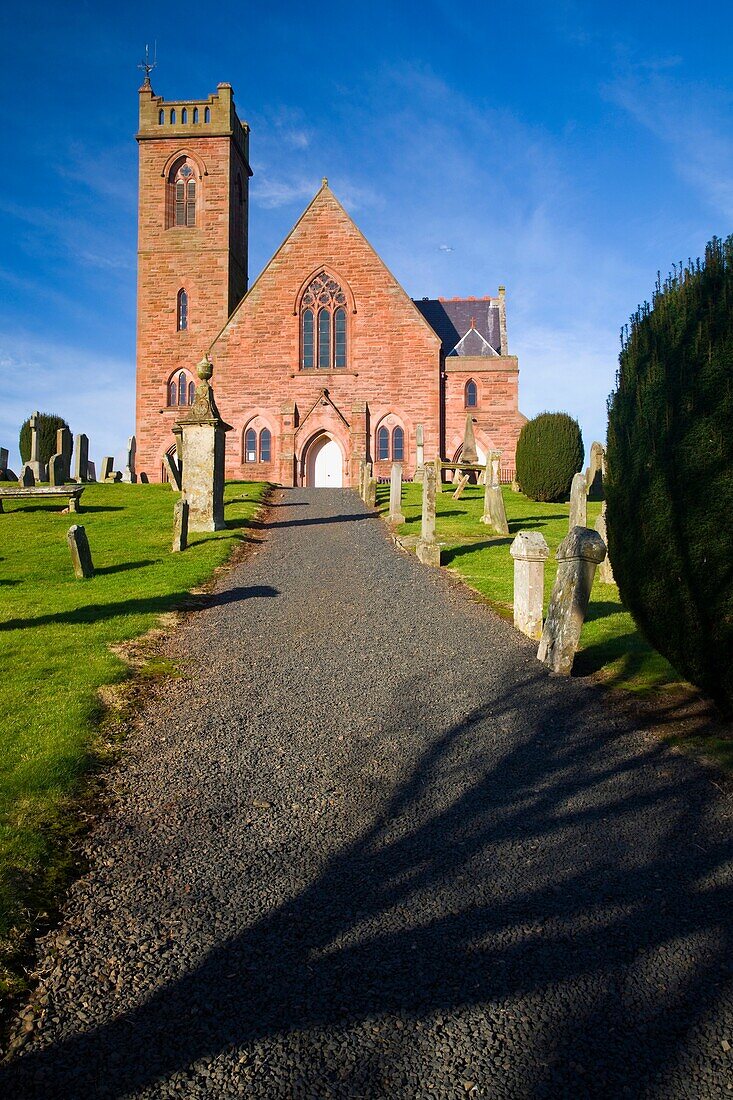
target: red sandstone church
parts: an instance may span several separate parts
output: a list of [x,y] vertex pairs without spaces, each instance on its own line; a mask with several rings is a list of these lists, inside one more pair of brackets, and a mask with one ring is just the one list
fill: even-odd
[[237,117],[231,85],[219,84],[217,93],[202,101],[163,101],[146,81],[140,92],[139,152],[140,161],[137,359],[137,466],[152,482],[164,478],[163,455],[174,450],[173,426],[193,399],[196,363],[207,353],[214,364],[213,383],[220,414],[233,428],[226,439],[226,477],[265,480],[285,485],[354,485],[360,459],[372,460],[376,476],[388,476],[392,461],[401,461],[408,479],[416,469],[416,428],[423,426],[425,459],[458,460],[468,413],[472,416],[480,461],[491,448],[503,451],[502,466],[512,467],[517,438],[525,418],[518,412],[518,361],[508,354],[504,289],[496,297],[411,300],[328,188],[326,180],[263,272],[248,289],[249,126]]

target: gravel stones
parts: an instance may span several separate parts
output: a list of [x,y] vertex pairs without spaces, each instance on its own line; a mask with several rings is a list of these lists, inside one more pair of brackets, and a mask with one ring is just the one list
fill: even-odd
[[730,801],[695,764],[618,721],[590,686],[549,676],[526,639],[488,612],[447,576],[388,546],[382,523],[349,491],[291,490],[271,510],[263,548],[226,576],[221,587],[175,638],[173,655],[186,674],[154,695],[114,777],[119,798],[89,839],[90,871],[71,889],[62,929],[46,938],[34,1030],[0,1075],[0,1093],[17,1098],[236,1096],[305,1098],[408,1097],[717,1097],[730,1095],[732,1055],[721,1043],[733,1036]]

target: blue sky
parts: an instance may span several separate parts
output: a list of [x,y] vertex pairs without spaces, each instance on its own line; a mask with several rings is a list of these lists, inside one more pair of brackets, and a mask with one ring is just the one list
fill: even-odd
[[0,364],[3,370],[0,441],[16,455],[19,423],[36,407],[65,415],[74,432],[87,431],[95,460],[108,452],[120,457],[134,425],[137,100],[143,44],[157,39],[156,93],[172,98],[203,98],[225,79],[233,84],[239,113],[252,127],[251,273],[256,276],[314,194],[323,175],[390,268],[412,296],[482,295],[507,285],[510,350],[520,356],[520,407],[529,416],[547,408],[567,410],[580,419],[587,445],[605,435],[605,401],[614,381],[621,325],[651,291],[657,270],[701,253],[709,237],[733,231],[733,71],[729,59],[733,9],[718,3],[537,3],[461,5],[441,0],[376,5],[99,3],[16,5],[0,0],[0,80],[8,154],[0,202]]

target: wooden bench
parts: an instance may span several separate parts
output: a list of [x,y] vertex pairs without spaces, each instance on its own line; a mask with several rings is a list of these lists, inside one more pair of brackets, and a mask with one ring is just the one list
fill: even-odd
[[84,489],[83,485],[63,486],[33,487],[14,486],[11,488],[0,484],[0,514],[4,512],[3,499],[17,499],[24,500],[28,499],[39,500],[56,497],[68,500],[68,510],[71,514],[80,512],[79,500]]

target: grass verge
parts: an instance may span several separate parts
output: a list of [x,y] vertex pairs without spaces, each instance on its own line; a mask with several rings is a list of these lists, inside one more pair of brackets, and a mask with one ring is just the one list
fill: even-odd
[[[128,677],[130,665],[123,659],[124,645],[152,628],[162,614],[190,604],[189,591],[205,582],[237,546],[251,539],[251,523],[264,501],[267,484],[234,482],[226,485],[226,531],[192,535],[187,551],[171,555],[173,505],[178,496],[162,485],[89,485],[84,492],[80,517],[61,515],[58,501],[38,503],[5,502],[0,555],[0,796],[0,1001],[24,987],[19,962],[30,931],[43,925],[74,869],[75,836],[85,827],[79,800],[95,770],[109,757],[109,746],[99,732],[103,709],[99,689]],[[94,578],[84,581],[74,579],[65,534],[74,521],[86,527],[96,570]],[[137,665],[136,675],[149,679],[175,673],[170,663],[151,653]]]

